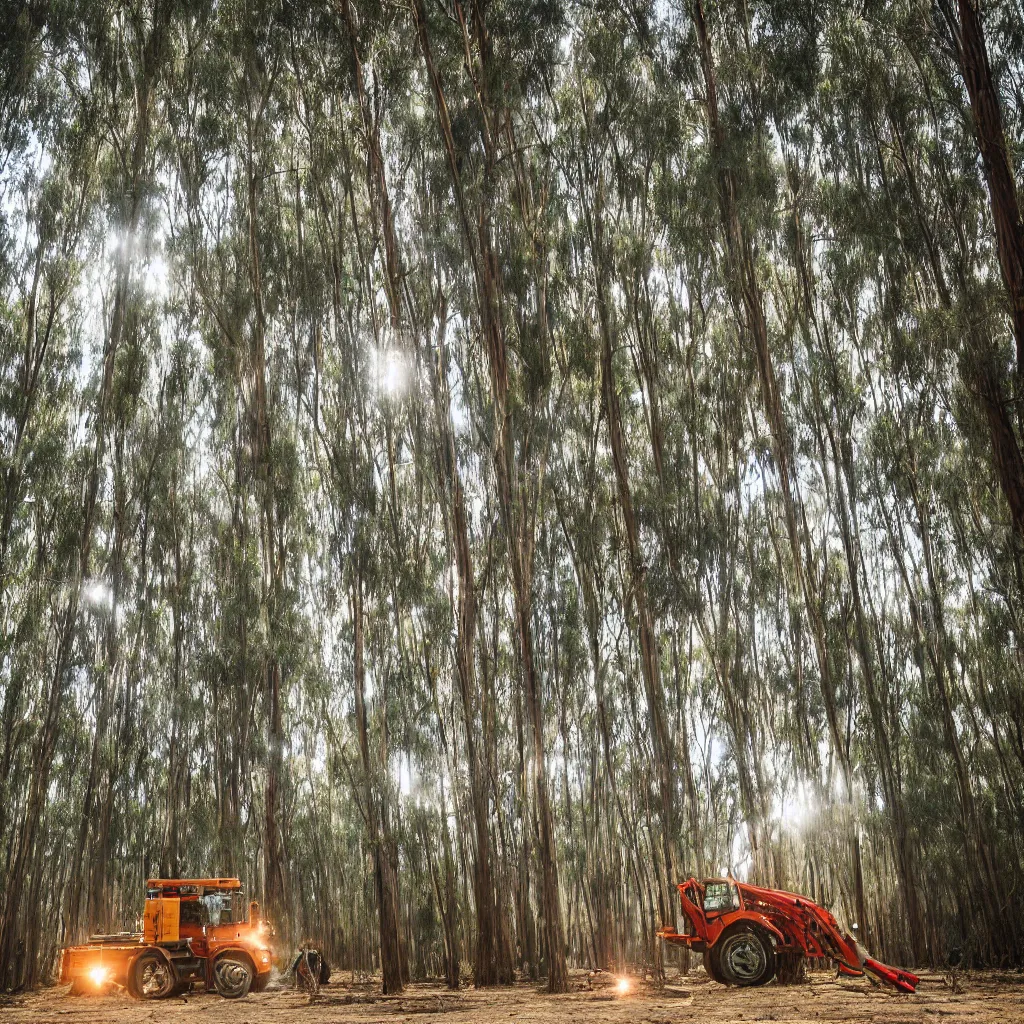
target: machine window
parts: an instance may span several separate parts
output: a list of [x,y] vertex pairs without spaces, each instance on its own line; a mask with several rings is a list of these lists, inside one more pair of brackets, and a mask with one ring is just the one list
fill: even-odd
[[714,882],[706,884],[705,890],[703,908],[705,912],[713,912],[730,910],[738,906],[738,898],[733,886],[727,882]]
[[214,926],[222,924],[233,923],[232,902],[230,895],[225,893],[208,893],[202,897],[202,901],[206,908],[209,920],[209,924]]
[[179,920],[180,924],[186,924],[196,926],[201,926],[208,923],[208,918],[207,909],[204,903],[198,900],[182,900],[180,903]]

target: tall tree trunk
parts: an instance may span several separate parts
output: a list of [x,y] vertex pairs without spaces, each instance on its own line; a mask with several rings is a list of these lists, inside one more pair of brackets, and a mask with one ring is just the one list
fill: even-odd
[[[508,361],[501,315],[499,266],[492,242],[492,227],[486,198],[480,210],[475,234],[470,227],[455,144],[442,86],[433,59],[422,0],[413,0],[413,11],[420,47],[433,93],[447,160],[466,245],[474,272],[481,326],[488,357],[495,426],[493,456],[500,512],[512,576],[515,610],[515,620],[527,717],[532,732],[534,784],[539,831],[542,878],[542,900],[548,968],[548,989],[552,992],[567,992],[568,980],[553,821],[548,790],[542,700],[534,658],[532,612],[532,568],[535,537],[532,511],[522,507],[521,489],[514,481],[515,460],[508,403]],[[493,182],[495,165],[494,136],[486,103],[482,102],[486,159],[485,181]],[[477,39],[487,38],[481,8],[473,8]]]
[[[477,930],[474,966],[474,985],[482,987],[511,983],[510,964],[503,967],[496,954],[496,909],[491,867],[491,845],[484,769],[476,741],[478,733],[478,689],[474,660],[477,603],[466,507],[451,419],[447,354],[445,345],[446,315],[443,299],[438,318],[436,365],[432,380],[440,465],[445,488],[450,540],[458,574],[456,662],[466,727],[467,756],[475,834],[474,865],[474,888]],[[398,334],[402,321],[402,278],[400,250],[382,151],[379,126],[367,92],[358,31],[350,0],[339,0],[353,54],[357,93],[365,135],[371,206],[375,214],[375,227],[383,237],[388,301],[392,332]],[[411,306],[408,311],[410,325],[414,319]]]
[[282,790],[284,734],[282,702],[282,666],[279,652],[283,639],[285,578],[284,538],[286,525],[278,508],[279,479],[273,448],[274,433],[268,384],[263,273],[259,236],[260,184],[264,177],[258,168],[255,136],[260,126],[259,117],[266,104],[248,98],[244,162],[247,180],[247,274],[253,305],[252,343],[241,374],[251,373],[252,402],[251,441],[261,520],[262,598],[267,621],[268,643],[262,667],[263,690],[267,743],[263,833],[263,890],[266,916],[275,924],[285,943],[290,945],[291,915],[286,879],[282,824],[283,795]]
[[1011,306],[1011,316],[1016,344],[1018,391],[1024,375],[1024,233],[1013,166],[1006,141],[998,92],[992,73],[981,18],[979,0],[958,0],[960,66],[970,100],[977,141],[988,186],[1000,265]]
[[[796,583],[796,592],[810,621],[821,691],[832,746],[842,768],[847,800],[853,803],[852,770],[840,722],[835,673],[829,651],[818,585],[810,567],[813,561],[804,550],[809,546],[805,511],[799,493],[792,460],[790,431],[782,405],[770,346],[762,289],[758,279],[751,240],[739,213],[737,176],[729,165],[725,136],[720,122],[715,63],[702,0],[692,0],[692,9],[700,49],[712,153],[718,168],[718,198],[729,269],[729,291],[739,325],[748,335],[754,351],[760,385],[762,405],[771,433],[773,458],[777,468]],[[858,837],[854,828],[848,840],[856,862]]]
[[378,909],[380,939],[379,943],[383,990],[384,994],[402,993],[403,987],[400,942],[400,922],[397,881],[386,845],[381,815],[381,786],[378,768],[371,752],[365,694],[364,631],[363,585],[357,554],[351,589],[351,610],[354,634],[354,695],[356,723],[363,774],[364,803],[373,863],[374,887]]
[[609,256],[604,235],[603,178],[598,171],[591,208],[586,211],[593,259],[601,346],[601,392],[614,466],[623,525],[626,536],[632,601],[636,615],[642,673],[646,692],[653,750],[661,803],[661,837],[665,873],[659,877],[659,907],[662,923],[669,924],[675,921],[675,904],[671,887],[676,877],[677,810],[674,751],[666,720],[664,689],[661,676],[660,652],[647,592],[646,578],[647,568],[641,548],[634,506],[613,361],[612,314],[608,299]]
[[[891,752],[868,623],[861,593],[861,554],[851,501],[855,498],[853,467],[848,446],[849,422],[834,400],[831,408],[824,409],[816,378],[811,385],[812,397],[829,443],[827,452],[817,424],[823,474],[828,475],[827,462],[833,461],[836,509],[847,568],[854,619],[855,647],[868,700],[872,724],[872,744],[876,752],[892,827],[893,848],[915,961],[922,962],[925,954],[922,913],[918,895],[916,874],[902,795],[892,764]],[[815,301],[816,283],[805,243],[805,229],[798,200],[799,184],[793,185],[793,219],[796,269],[799,286],[799,315],[810,344],[823,354],[832,385],[838,389],[839,370],[828,326],[819,322]],[[847,800],[851,803],[850,844],[856,907],[865,943],[869,938],[864,892],[863,867],[859,828],[853,802],[853,772],[848,748],[836,731],[832,742],[839,742],[838,754],[843,771]],[[831,723],[837,707],[831,698],[830,731],[838,729],[838,721]],[[843,438],[837,441],[837,430],[843,431]]]

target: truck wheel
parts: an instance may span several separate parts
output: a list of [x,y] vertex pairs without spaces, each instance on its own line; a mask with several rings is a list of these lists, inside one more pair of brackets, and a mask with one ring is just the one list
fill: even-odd
[[171,966],[160,953],[151,951],[142,953],[136,960],[132,968],[130,991],[138,998],[149,1000],[166,998],[172,994],[176,980]]
[[222,997],[233,999],[244,997],[249,991],[256,973],[251,963],[241,955],[228,953],[218,958],[214,963],[213,972],[214,985],[217,991]]
[[727,930],[712,947],[710,959],[716,976],[720,975],[727,984],[739,986],[757,986],[765,984],[776,975],[776,954],[769,938],[762,930],[745,926],[739,926]]

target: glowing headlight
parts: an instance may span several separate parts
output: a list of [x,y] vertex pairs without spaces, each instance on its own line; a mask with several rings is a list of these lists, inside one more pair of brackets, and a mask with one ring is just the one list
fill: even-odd
[[102,985],[107,979],[109,973],[107,968],[102,966],[96,966],[89,970],[88,975],[91,981],[98,987]]
[[630,982],[628,978],[623,977],[619,979],[616,985],[616,990],[621,995],[629,994],[631,987]]

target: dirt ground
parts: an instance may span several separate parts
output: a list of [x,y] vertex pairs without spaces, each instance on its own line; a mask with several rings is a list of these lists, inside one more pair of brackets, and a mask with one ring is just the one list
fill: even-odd
[[721,987],[702,976],[678,979],[661,992],[650,991],[637,982],[626,996],[607,990],[589,991],[585,974],[573,977],[574,992],[554,997],[526,982],[505,990],[450,992],[439,985],[415,984],[399,997],[382,997],[374,986],[347,983],[347,975],[334,979],[314,998],[278,987],[233,1002],[202,992],[161,1002],[140,1003],[122,995],[71,997],[64,986],[0,999],[0,1022],[14,1024],[127,1024],[131,1022],[174,1022],[178,1024],[432,1024],[505,1024],[510,1020],[543,1024],[675,1024],[679,1022],[739,1024],[761,1021],[796,1022],[824,1021],[893,1024],[954,1024],[958,1022],[1024,1024],[1024,974],[988,973],[961,976],[962,993],[954,994],[939,975],[924,975],[916,996],[902,995],[876,988],[862,980],[838,980],[815,973],[807,983],[794,986],[739,989]]

